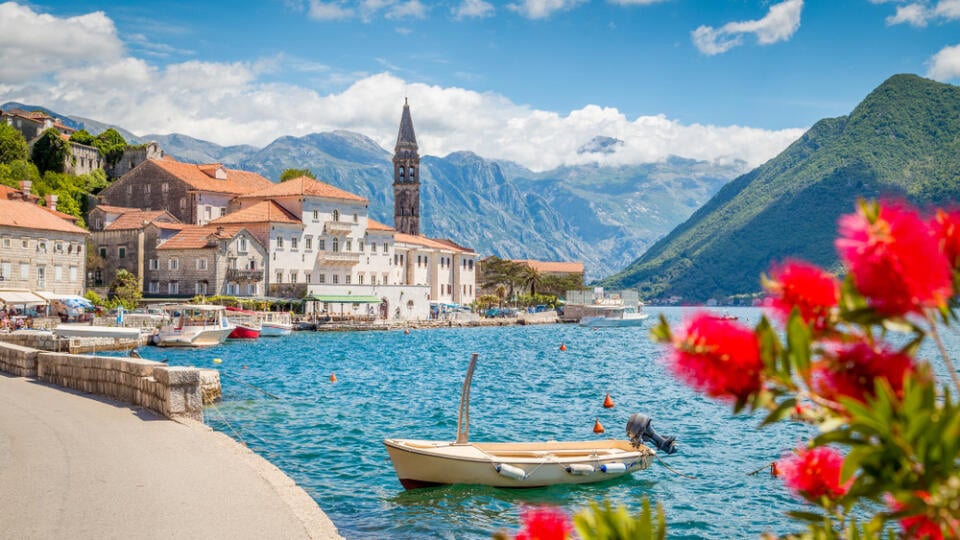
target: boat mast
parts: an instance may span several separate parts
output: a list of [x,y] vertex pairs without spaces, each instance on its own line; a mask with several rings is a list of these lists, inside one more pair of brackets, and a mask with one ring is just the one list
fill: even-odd
[[468,444],[469,434],[469,407],[471,383],[473,374],[478,357],[478,353],[473,353],[471,359],[464,382],[462,390],[459,410],[457,434],[456,444]]

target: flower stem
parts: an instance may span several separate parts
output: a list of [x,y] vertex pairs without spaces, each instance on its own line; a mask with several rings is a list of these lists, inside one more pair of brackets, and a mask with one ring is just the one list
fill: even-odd
[[935,319],[927,312],[926,317],[930,327],[930,332],[948,370],[954,385],[959,395],[960,393],[960,377],[950,358],[940,337]]

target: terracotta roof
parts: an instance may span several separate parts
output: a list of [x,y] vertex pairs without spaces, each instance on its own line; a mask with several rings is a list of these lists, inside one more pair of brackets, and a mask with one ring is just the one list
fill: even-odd
[[294,215],[272,200],[266,200],[254,204],[246,208],[231,213],[216,219],[209,223],[214,224],[265,223],[263,222],[276,223],[287,223],[302,224],[302,222]]
[[266,198],[298,195],[320,197],[334,199],[348,200],[366,203],[367,199],[328,184],[302,176],[293,179],[278,183],[257,191],[244,194],[240,198]]
[[91,211],[99,209],[106,213],[124,214],[124,213],[136,211],[142,211],[139,208],[123,207],[98,204],[95,208],[91,209]]
[[[197,190],[221,193],[244,194],[263,189],[272,185],[271,181],[254,172],[223,168],[215,164],[198,165],[179,162],[165,157],[164,159],[152,159],[148,162],[159,167]],[[216,170],[221,168],[227,174],[225,179],[214,178]]]
[[394,231],[394,228],[384,224],[372,219],[368,218],[368,222],[367,227],[368,230],[383,231]]
[[513,262],[526,264],[538,272],[557,273],[584,273],[584,266],[582,262],[550,262],[531,260],[517,260]]
[[168,221],[175,218],[165,210],[154,211],[144,210],[134,210],[122,214],[103,229],[106,230],[119,230],[138,229],[142,228],[145,222],[152,222],[163,216]]
[[411,235],[399,232],[395,234],[395,242],[417,245],[434,249],[440,249],[449,251],[472,252],[472,250],[458,246],[452,242],[441,240],[428,238],[420,235]]
[[0,226],[46,230],[87,235],[88,231],[56,216],[45,208],[29,202],[0,199]]
[[186,225],[181,231],[156,248],[159,250],[176,249],[202,249],[208,247],[208,239],[212,236],[222,239],[233,238],[239,231],[244,229],[241,225],[207,226]]
[[10,187],[5,185],[0,184],[0,197],[7,198],[11,194],[19,193],[19,190]]
[[161,229],[172,230],[181,230],[191,225],[180,223],[172,223],[156,221],[153,221],[152,224],[157,227]]
[[79,218],[75,216],[61,212],[57,210],[53,210],[45,206],[41,208],[43,208],[50,213],[56,216],[61,219],[67,220],[72,223],[76,223]]

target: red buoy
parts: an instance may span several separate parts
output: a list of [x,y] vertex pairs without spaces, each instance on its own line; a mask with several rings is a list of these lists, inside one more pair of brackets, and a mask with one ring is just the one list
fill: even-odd
[[599,434],[604,433],[605,430],[601,423],[600,423],[598,417],[595,422],[595,424],[593,428],[593,432]]
[[770,468],[770,472],[772,477],[778,477],[780,473],[779,474],[779,469],[777,463],[778,462],[772,462]]
[[560,351],[566,351],[567,349],[565,345],[566,344],[561,343],[560,347],[559,348]]
[[330,378],[330,382],[336,383],[337,382],[337,378],[335,374],[336,373],[331,373]]
[[615,405],[609,394],[607,392],[603,405],[604,408],[613,408]]

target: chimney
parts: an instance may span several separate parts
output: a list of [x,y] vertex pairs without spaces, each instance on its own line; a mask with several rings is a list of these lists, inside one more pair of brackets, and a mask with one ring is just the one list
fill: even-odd
[[48,194],[45,198],[47,208],[52,211],[56,211],[57,207],[58,195],[54,194]]
[[31,191],[32,181],[24,180],[19,182],[20,186],[21,192],[22,194],[23,200],[28,200]]
[[223,236],[224,232],[224,228],[221,224],[221,226],[218,226],[216,230],[216,234],[219,236]]

